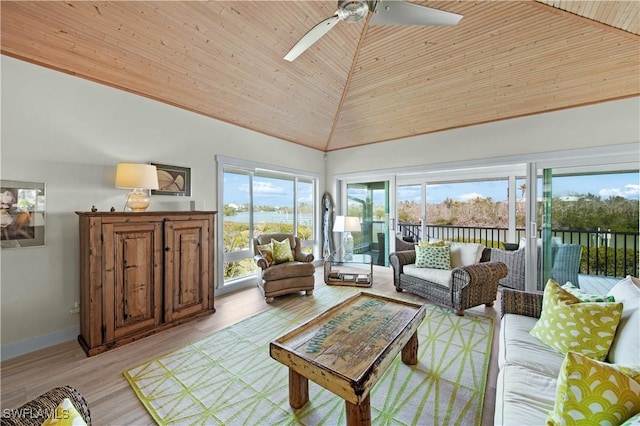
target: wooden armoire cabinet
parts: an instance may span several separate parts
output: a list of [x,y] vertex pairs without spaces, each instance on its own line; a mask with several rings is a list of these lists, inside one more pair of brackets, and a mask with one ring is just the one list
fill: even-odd
[[79,217],[80,260],[80,344],[89,357],[201,316],[214,313],[214,270],[215,212],[76,212]]

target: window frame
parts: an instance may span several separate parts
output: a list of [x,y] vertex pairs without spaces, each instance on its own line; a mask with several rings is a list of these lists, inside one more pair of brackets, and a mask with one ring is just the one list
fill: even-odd
[[230,169],[247,172],[249,176],[249,248],[225,254],[224,247],[224,216],[220,217],[217,223],[218,235],[217,242],[218,262],[216,286],[216,294],[222,294],[242,288],[255,285],[257,277],[255,274],[248,274],[225,281],[224,274],[224,263],[253,258],[254,254],[251,242],[254,238],[255,224],[254,216],[255,198],[253,191],[254,177],[270,175],[290,178],[293,182],[293,231],[296,236],[298,232],[298,212],[299,200],[298,193],[299,189],[298,183],[312,184],[312,238],[301,242],[303,247],[311,247],[315,258],[319,252],[320,222],[318,218],[320,175],[306,171],[222,156],[216,156],[218,184],[218,211],[223,215],[225,199],[224,182],[225,173]]

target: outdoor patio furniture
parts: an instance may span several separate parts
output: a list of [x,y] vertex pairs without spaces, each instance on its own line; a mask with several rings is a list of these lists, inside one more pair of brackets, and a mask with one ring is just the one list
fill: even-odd
[[404,239],[397,236],[396,235],[395,242],[395,251],[397,252],[399,251],[414,250],[414,249],[416,242],[411,241],[407,241]]
[[[582,246],[577,244],[554,244],[552,247],[552,264],[550,270],[550,278],[561,284],[570,282],[579,288],[579,281],[578,274],[580,265]],[[508,273],[506,277],[500,280],[500,286],[525,291],[525,247],[514,251],[495,249],[491,249],[491,260],[496,261],[500,261],[506,264],[508,269]],[[537,257],[538,269],[538,281],[537,290],[543,291],[545,282],[541,268],[542,262],[542,257],[540,249]]]

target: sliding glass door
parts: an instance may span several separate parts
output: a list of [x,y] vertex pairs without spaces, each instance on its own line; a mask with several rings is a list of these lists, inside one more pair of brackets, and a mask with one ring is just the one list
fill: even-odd
[[542,290],[548,279],[552,278],[562,285],[567,282],[593,290],[598,290],[608,282],[612,282],[629,274],[638,274],[638,259],[640,207],[639,201],[640,177],[638,170],[628,169],[623,165],[611,166],[594,165],[575,167],[554,167],[538,169],[538,202],[537,208],[539,241],[538,278],[537,289]]
[[353,233],[354,241],[354,253],[370,254],[374,264],[388,266],[388,255],[390,251],[390,180],[380,180],[376,181],[345,183],[346,207],[343,215],[359,217],[361,225],[361,233]]
[[396,198],[397,222],[396,237],[408,242],[416,242],[422,239],[421,236],[425,235],[423,226],[425,222],[425,205],[424,201],[425,187],[425,183],[418,183],[416,184],[398,184],[396,188]]

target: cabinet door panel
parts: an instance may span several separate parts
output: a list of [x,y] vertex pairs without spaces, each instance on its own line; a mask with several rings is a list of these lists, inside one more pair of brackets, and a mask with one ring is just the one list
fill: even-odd
[[209,222],[205,220],[191,220],[189,221],[168,221],[165,225],[165,320],[170,321],[206,310],[209,302]]
[[145,224],[106,224],[103,228],[105,257],[105,278],[104,282],[105,306],[105,341],[110,341],[134,332],[160,324],[162,319],[162,270],[161,266],[162,256],[162,223],[147,223]]

